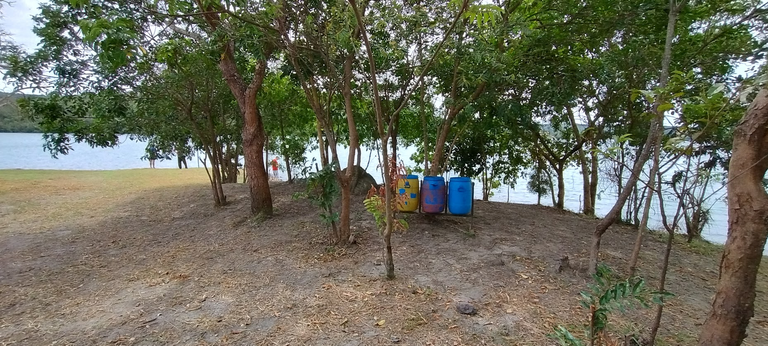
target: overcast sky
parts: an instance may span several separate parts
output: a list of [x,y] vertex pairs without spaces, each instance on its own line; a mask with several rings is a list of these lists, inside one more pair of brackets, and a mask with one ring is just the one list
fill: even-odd
[[[12,4],[3,6],[0,10],[2,13],[0,20],[0,27],[9,34],[12,41],[29,51],[33,50],[40,41],[32,31],[33,25],[32,16],[38,13],[38,4],[43,0],[10,0]],[[4,82],[0,79],[0,90],[5,91],[9,89]]]
[[37,7],[41,0],[11,0],[11,4],[2,8],[2,18],[0,21],[3,29],[10,34],[13,41],[22,46],[28,50],[34,49],[38,42],[38,38],[32,32],[33,25],[32,16],[38,13]]

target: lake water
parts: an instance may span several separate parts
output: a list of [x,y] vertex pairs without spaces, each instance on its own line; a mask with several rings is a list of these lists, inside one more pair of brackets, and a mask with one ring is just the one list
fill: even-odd
[[[145,155],[146,143],[131,140],[126,136],[122,136],[120,144],[114,148],[92,148],[85,144],[73,144],[73,150],[67,155],[62,155],[57,159],[52,158],[49,153],[43,151],[43,142],[41,134],[0,133],[0,169],[45,169],[68,170],[103,170],[149,168],[149,162],[140,158]],[[721,189],[713,196],[711,208],[711,220],[703,234],[704,238],[717,243],[724,243],[727,235],[727,207],[724,201],[725,189]],[[517,181],[515,188],[503,186],[493,191],[492,201],[531,204],[535,204],[538,196],[527,191],[527,179],[523,178]],[[581,207],[581,175],[579,169],[573,167],[566,170],[564,207],[572,211],[579,212]],[[616,195],[612,187],[601,184],[595,208],[597,216],[604,216],[613,205]],[[381,184],[382,178],[378,169],[379,157],[375,150],[363,150],[362,165]],[[648,227],[662,229],[660,217],[657,211],[658,206],[655,201]],[[416,166],[409,158],[413,151],[412,147],[399,150],[399,155],[406,166]],[[175,159],[156,162],[156,168],[178,168]],[[474,196],[478,199],[482,197],[481,183],[476,182]],[[347,149],[340,148],[339,154],[343,162],[346,162]],[[196,158],[188,162],[190,167],[201,167],[200,163]],[[551,198],[545,195],[542,199],[542,204],[552,206]],[[319,159],[319,151],[307,153],[309,158]],[[669,199],[666,205],[676,206],[676,201]],[[280,171],[279,176],[285,180],[285,172]],[[716,189],[721,183],[714,183]]]

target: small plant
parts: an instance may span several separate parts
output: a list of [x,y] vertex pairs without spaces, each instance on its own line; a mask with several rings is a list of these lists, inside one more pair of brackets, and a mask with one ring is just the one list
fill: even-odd
[[[379,233],[383,235],[383,233],[386,223],[385,191],[383,186],[378,189],[372,186],[369,190],[365,200],[364,201],[364,205],[367,211],[372,214],[375,220]],[[393,230],[398,231],[405,231],[408,227],[407,221],[403,219],[395,219],[395,222],[393,226]],[[404,199],[401,197],[396,197],[392,204],[392,209],[393,211],[397,210],[397,204],[399,200]]]
[[[385,182],[390,182],[378,189],[373,185],[369,191],[364,203],[366,210],[372,214],[376,222],[378,230],[384,241],[385,246],[384,263],[387,279],[395,279],[391,240],[392,232],[396,230],[406,230],[408,226],[407,222],[403,219],[398,219],[397,214],[398,210],[397,205],[405,202],[406,196],[398,194],[397,185],[398,178],[406,172],[403,163],[397,164],[395,157],[385,157],[385,174],[387,174]],[[386,197],[388,193],[391,200],[387,204]]]
[[617,345],[618,341],[612,338],[605,332],[609,323],[608,318],[609,313],[617,310],[623,312],[630,308],[636,307],[649,308],[649,301],[659,305],[662,299],[672,295],[667,292],[649,292],[643,279],[639,277],[617,281],[616,276],[608,266],[600,265],[593,277],[594,283],[589,285],[589,291],[581,291],[581,306],[589,310],[589,325],[585,332],[587,338],[587,342],[575,336],[566,328],[560,325],[556,327],[553,333],[548,336],[563,346],[606,345]]
[[339,219],[339,213],[333,211],[333,203],[338,197],[340,192],[336,178],[332,169],[332,165],[328,165],[316,172],[310,173],[307,179],[306,192],[294,194],[294,198],[301,197],[305,197],[321,209],[320,217],[323,223],[327,225],[331,225],[333,230],[333,234],[337,234],[337,227],[336,223]]
[[[373,185],[368,192],[364,204],[366,210],[373,215],[380,235],[383,235],[386,224],[386,211],[385,200],[386,186],[383,185],[377,189]],[[390,207],[394,217],[393,231],[405,231],[408,227],[407,221],[396,217],[398,210],[397,206],[403,204],[407,200],[407,196],[397,193],[396,184],[391,187],[392,199]],[[390,158],[390,173],[391,181],[397,182],[401,175],[406,175],[407,169],[402,162],[398,164],[394,158]]]

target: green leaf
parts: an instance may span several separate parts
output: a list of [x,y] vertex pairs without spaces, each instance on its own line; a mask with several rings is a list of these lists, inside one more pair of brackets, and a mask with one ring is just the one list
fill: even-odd
[[664,112],[666,111],[674,108],[674,104],[668,102],[666,103],[661,104],[657,107],[657,111],[660,112]]
[[642,90],[639,92],[643,95],[647,102],[652,103],[653,103],[655,99],[655,95],[653,91],[647,90]]
[[707,96],[711,97],[716,94],[721,93],[725,88],[725,84],[723,83],[716,83],[711,86],[707,92]]

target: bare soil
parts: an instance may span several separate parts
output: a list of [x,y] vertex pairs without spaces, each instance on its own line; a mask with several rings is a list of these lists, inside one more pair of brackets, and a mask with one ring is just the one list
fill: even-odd
[[[204,183],[171,183],[133,189],[92,181],[67,183],[73,194],[34,194],[36,184],[45,186],[45,178],[12,182],[0,171],[0,344],[33,345],[58,344],[95,345],[221,344],[248,345],[364,345],[387,344],[426,345],[556,345],[547,335],[558,325],[567,326],[579,336],[587,314],[579,305],[580,293],[590,281],[585,272],[591,233],[598,221],[548,207],[476,201],[474,217],[406,215],[411,229],[393,236],[396,280],[383,279],[382,244],[371,217],[358,202],[352,215],[356,244],[343,248],[328,246],[328,228],[320,223],[317,208],[305,200],[291,198],[302,186],[273,183],[275,216],[263,220],[250,216],[247,186],[239,184],[225,186],[229,206],[213,209],[208,185]],[[659,345],[693,345],[710,306],[717,279],[720,253],[716,247],[675,243],[667,288],[677,296],[666,304]],[[613,226],[603,240],[602,261],[623,274],[636,232],[632,227]],[[745,345],[768,345],[768,305],[766,301],[766,274],[760,273],[756,310]],[[655,311],[649,309],[611,314],[611,335],[645,334]],[[658,236],[646,236],[639,272],[653,288],[657,283],[664,244]],[[478,309],[476,316],[462,315],[455,308],[457,302],[468,302]],[[559,258],[569,255],[570,267],[559,273],[554,269]]]

